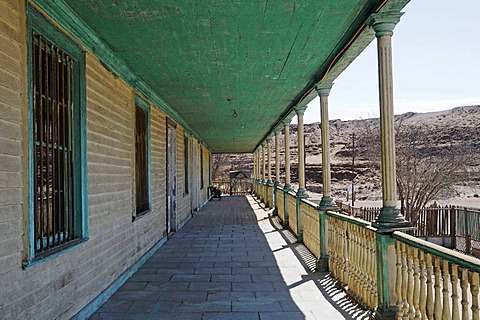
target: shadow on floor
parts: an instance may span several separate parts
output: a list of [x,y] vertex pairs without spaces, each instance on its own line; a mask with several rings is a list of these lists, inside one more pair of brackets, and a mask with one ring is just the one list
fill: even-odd
[[244,319],[353,319],[353,310],[341,299],[335,300],[338,296],[328,274],[312,272],[312,259],[301,245],[293,243],[286,230],[281,230],[269,216],[272,211],[261,207],[251,196],[224,197],[221,201],[212,200],[148,260],[90,319]]

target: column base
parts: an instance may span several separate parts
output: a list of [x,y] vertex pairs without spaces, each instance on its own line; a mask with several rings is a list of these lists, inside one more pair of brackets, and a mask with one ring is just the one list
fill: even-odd
[[319,258],[316,262],[316,270],[320,272],[327,272],[329,271],[328,262],[328,257],[322,257],[324,258]]
[[323,196],[321,200],[319,205],[319,209],[327,211],[329,210],[333,211],[337,211],[339,209],[336,205],[332,197],[329,197]]
[[400,212],[400,210],[394,207],[382,207],[380,213],[372,224],[373,227],[386,231],[396,229],[406,229],[413,228],[411,222],[405,220],[404,216]]
[[373,319],[378,320],[385,320],[396,319],[397,317],[397,307],[393,307],[393,306],[389,308],[385,310],[384,310],[379,307],[375,310],[375,314]]
[[305,189],[303,188],[299,188],[296,194],[296,197],[301,199],[305,199],[309,197],[309,195],[307,194]]
[[288,191],[292,190],[291,185],[289,184],[285,184],[283,188],[284,192],[288,192]]

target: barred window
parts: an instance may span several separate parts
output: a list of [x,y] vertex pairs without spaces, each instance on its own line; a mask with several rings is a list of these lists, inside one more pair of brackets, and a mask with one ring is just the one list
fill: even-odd
[[[82,176],[86,169],[81,167],[85,155],[84,140],[81,136],[84,129],[84,98],[85,89],[84,84],[84,53],[66,37],[60,38],[59,43],[69,42],[68,48],[75,48],[68,51],[47,38],[50,28],[41,28],[48,23],[35,12],[30,12],[33,16],[31,21],[40,23],[38,28],[30,26],[31,44],[29,48],[29,71],[32,80],[30,84],[31,92],[30,100],[31,128],[30,152],[31,178],[30,236],[30,259],[38,260],[78,243],[87,237],[86,219],[85,188]],[[59,33],[55,32],[56,36],[63,37]]]
[[148,182],[148,160],[147,147],[148,111],[136,104],[135,111],[135,175],[136,197],[136,215],[140,215],[150,209],[149,205]]

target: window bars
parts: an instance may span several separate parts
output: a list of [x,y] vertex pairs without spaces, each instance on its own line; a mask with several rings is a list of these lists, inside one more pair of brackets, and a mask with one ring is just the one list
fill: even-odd
[[35,254],[49,253],[54,249],[76,238],[74,212],[75,208],[74,185],[74,128],[73,124],[74,92],[74,60],[67,54],[41,35],[33,33],[32,37],[33,127],[33,139],[34,147],[33,160],[34,226]]

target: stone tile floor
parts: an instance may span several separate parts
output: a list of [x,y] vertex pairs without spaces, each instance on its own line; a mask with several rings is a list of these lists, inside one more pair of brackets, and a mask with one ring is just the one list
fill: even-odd
[[200,320],[227,319],[262,319],[368,319],[370,313],[359,308],[346,297],[344,293],[335,287],[335,281],[326,273],[314,272],[315,258],[302,244],[298,244],[292,233],[283,229],[276,219],[271,217],[271,212],[251,196],[235,196],[212,200],[164,245],[89,319],[196,319]]

